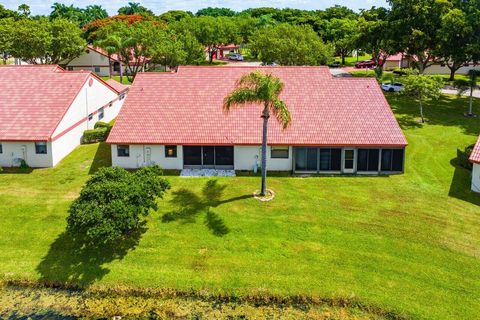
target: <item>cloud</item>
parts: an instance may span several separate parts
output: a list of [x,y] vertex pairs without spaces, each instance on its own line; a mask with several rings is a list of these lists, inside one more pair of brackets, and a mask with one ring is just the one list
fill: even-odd
[[[387,6],[386,0],[243,0],[239,1],[223,0],[129,0],[132,2],[139,2],[146,7],[158,14],[170,10],[183,10],[195,12],[202,8],[209,7],[228,7],[238,11],[254,7],[271,7],[284,8],[286,7],[313,10],[318,9],[323,9],[338,4],[346,6],[356,10],[363,8],[369,8],[372,6]],[[78,1],[80,0],[51,0],[47,1],[43,0],[0,0],[0,4],[3,4],[7,8],[16,10],[19,4],[24,3],[29,5],[33,14],[50,14],[52,3],[57,2],[82,7],[92,4],[102,5],[110,14],[115,14],[120,6],[126,5],[129,1],[125,0],[120,1],[102,0]]]

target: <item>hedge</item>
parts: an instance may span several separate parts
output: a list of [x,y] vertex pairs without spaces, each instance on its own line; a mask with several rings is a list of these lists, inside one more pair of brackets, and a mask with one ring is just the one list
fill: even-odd
[[88,144],[105,141],[108,136],[110,129],[109,127],[101,127],[96,129],[90,130],[85,130],[82,139],[82,143],[84,144]]

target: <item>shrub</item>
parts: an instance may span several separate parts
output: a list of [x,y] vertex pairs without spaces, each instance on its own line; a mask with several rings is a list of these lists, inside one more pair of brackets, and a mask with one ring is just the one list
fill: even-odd
[[88,144],[105,141],[108,136],[109,130],[110,132],[109,128],[103,127],[101,127],[96,129],[90,130],[85,130],[82,139],[82,143],[84,144]]
[[20,168],[23,169],[28,169],[30,168],[28,164],[27,164],[25,160],[22,159],[20,164]]
[[94,129],[103,128],[110,128],[110,124],[102,121],[99,121],[95,123],[94,128]]
[[470,145],[464,149],[464,151],[457,149],[457,153],[456,164],[459,166],[471,171],[473,167],[472,163],[469,160],[469,159],[474,147],[474,145]]
[[135,172],[129,172],[122,168],[101,168],[85,185],[82,189],[80,195],[72,204],[69,209],[69,215],[67,219],[67,231],[73,235],[78,235],[94,242],[110,242],[118,240],[141,229],[145,222],[144,218],[149,214],[150,209],[157,210],[156,200],[163,197],[163,193],[170,188],[169,182],[162,178],[162,170],[157,166],[143,168]]

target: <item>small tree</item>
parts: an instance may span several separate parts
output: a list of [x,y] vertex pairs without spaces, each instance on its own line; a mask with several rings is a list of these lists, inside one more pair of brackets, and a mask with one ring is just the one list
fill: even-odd
[[469,111],[466,116],[474,116],[473,109],[473,91],[477,88],[478,84],[478,79],[480,76],[480,71],[476,70],[470,70],[468,74],[469,78],[468,80],[459,80],[455,81],[455,86],[457,90],[459,96],[460,96],[469,91]]
[[261,167],[262,173],[261,196],[266,196],[266,176],[267,172],[266,163],[267,136],[268,128],[268,122],[271,112],[283,127],[285,130],[291,122],[291,116],[287,106],[279,97],[283,90],[284,85],[278,77],[270,74],[265,74],[259,71],[256,71],[242,76],[236,83],[236,88],[224,98],[224,110],[228,112],[232,107],[249,103],[254,103],[263,104],[262,119],[263,117],[262,153],[262,162]]
[[423,109],[424,103],[430,100],[435,100],[439,98],[443,87],[443,81],[441,77],[437,76],[429,76],[421,74],[422,75],[410,75],[404,78],[404,84],[405,86],[402,92],[405,95],[411,97],[417,101],[419,105],[420,109],[421,121],[423,123],[425,122]]
[[133,173],[129,172],[122,168],[102,168],[86,183],[79,196],[72,204],[69,209],[69,215],[67,219],[67,231],[73,234],[83,236],[93,242],[110,242],[121,239],[138,230],[146,223],[143,218],[149,214],[150,209],[157,210],[156,198],[161,198],[170,185],[162,176],[162,171],[158,166],[143,168]]

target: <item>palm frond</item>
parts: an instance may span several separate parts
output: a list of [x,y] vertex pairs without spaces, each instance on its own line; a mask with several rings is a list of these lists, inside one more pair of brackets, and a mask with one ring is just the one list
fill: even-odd
[[291,115],[285,102],[281,100],[277,99],[272,102],[271,107],[272,112],[280,123],[282,125],[283,129],[287,128],[291,122]]
[[228,112],[232,107],[244,104],[250,102],[261,102],[261,101],[255,91],[249,88],[243,87],[238,87],[224,98],[223,109]]

